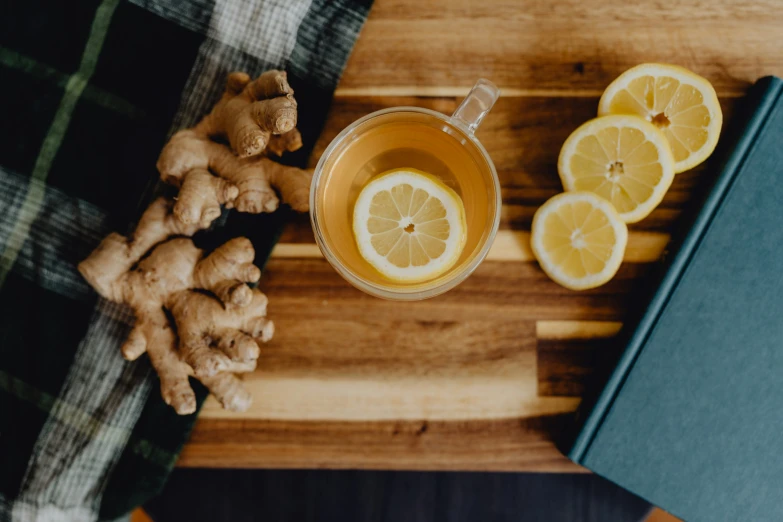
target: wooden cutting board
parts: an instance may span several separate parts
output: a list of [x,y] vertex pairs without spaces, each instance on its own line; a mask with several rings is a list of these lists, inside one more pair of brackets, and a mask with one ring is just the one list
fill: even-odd
[[273,254],[260,284],[270,299],[270,314],[277,326],[276,338],[265,347],[256,372],[245,379],[255,399],[251,410],[242,414],[226,413],[210,398],[179,461],[179,466],[578,471],[551,442],[567,427],[583,392],[585,378],[613,355],[608,352],[629,306],[638,296],[653,263],[661,256],[681,212],[713,173],[708,164],[677,176],[663,203],[644,221],[631,227],[628,255],[616,278],[604,287],[586,292],[567,291],[548,280],[533,260],[528,243],[531,217],[540,204],[561,190],[555,162],[562,142],[578,125],[595,115],[600,92],[622,71],[640,62],[659,61],[681,64],[707,77],[716,87],[729,120],[735,101],[756,77],[783,73],[783,40],[771,36],[783,30],[783,10],[776,1],[697,0],[637,4],[623,0],[508,1],[493,0],[377,0],[338,88],[328,123],[312,159],[313,166],[331,139],[350,122],[374,110],[400,105],[415,105],[451,113],[478,77],[488,77],[504,92],[477,134],[495,163],[502,183],[504,204],[500,231],[487,260],[462,286],[438,298],[413,304],[390,303],[363,294],[343,281],[320,256],[306,215],[291,224]]

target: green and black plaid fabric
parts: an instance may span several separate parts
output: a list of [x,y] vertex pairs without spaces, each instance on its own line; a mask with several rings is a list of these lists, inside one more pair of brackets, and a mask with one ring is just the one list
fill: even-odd
[[[160,399],[157,379],[145,359],[130,364],[121,358],[119,347],[134,321],[129,309],[98,299],[74,268],[110,230],[127,232],[159,188],[154,164],[165,141],[177,129],[194,124],[219,97],[227,72],[240,69],[254,75],[270,68],[285,68],[297,96],[305,148],[285,160],[303,166],[323,125],[334,88],[369,9],[372,0],[82,0],[78,2],[7,0],[0,3],[0,258],[0,521],[115,520],[160,490],[191,428],[196,416],[179,417]],[[210,248],[236,235],[249,235],[255,244],[258,263],[264,263],[287,217],[283,209],[273,215],[253,216],[226,212],[219,226],[194,238],[201,247]]]

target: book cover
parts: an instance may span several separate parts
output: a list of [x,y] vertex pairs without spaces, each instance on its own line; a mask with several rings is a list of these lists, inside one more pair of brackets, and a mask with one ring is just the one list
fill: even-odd
[[567,451],[569,458],[689,522],[783,520],[783,261],[783,83],[779,78],[767,77],[754,84],[738,111],[734,133],[727,132],[722,147],[724,158],[715,171],[715,183],[692,218],[682,224],[680,239],[674,242],[659,285],[637,320],[624,331],[625,350],[602,392],[582,410],[582,428]]

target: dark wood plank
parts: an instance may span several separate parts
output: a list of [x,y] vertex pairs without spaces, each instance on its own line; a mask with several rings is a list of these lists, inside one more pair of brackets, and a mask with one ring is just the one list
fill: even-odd
[[604,374],[613,367],[619,355],[620,347],[614,338],[595,338],[593,339],[577,339],[559,340],[539,339],[537,345],[538,395],[542,397],[551,396],[566,396],[579,397],[596,385],[590,379],[598,372]]
[[335,318],[310,317],[300,318],[285,316],[275,321],[277,335],[263,350],[258,363],[266,374],[291,371],[304,372],[326,378],[349,374],[383,378],[399,375],[427,378],[443,375],[490,373],[500,375],[517,365],[522,358],[535,364],[534,355],[536,351],[535,322],[491,320],[463,321],[389,318],[370,313],[362,317],[343,316]]
[[[322,259],[273,259],[269,262],[261,281],[261,287],[270,297],[270,317],[295,318],[303,321],[311,317],[328,318],[346,318],[361,321],[371,317],[377,320],[459,321],[496,320],[530,321],[551,319],[572,320],[622,320],[634,289],[643,284],[650,265],[625,263],[612,281],[599,288],[582,292],[569,291],[553,282],[533,263],[484,262],[471,277],[455,289],[434,299],[404,304],[377,299],[355,289],[346,282]],[[487,345],[494,341],[488,337]]]
[[570,424],[571,415],[563,414],[522,420],[514,419],[490,421],[436,422],[426,420],[401,422],[273,422],[253,420],[201,420],[196,424],[190,441],[181,455],[178,466],[189,467],[206,467],[341,468],[435,470],[471,470],[577,472],[584,470],[564,458],[552,443],[552,437],[561,432]]

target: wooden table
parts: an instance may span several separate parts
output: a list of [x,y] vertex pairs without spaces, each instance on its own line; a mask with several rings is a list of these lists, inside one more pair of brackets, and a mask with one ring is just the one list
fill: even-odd
[[305,215],[288,229],[261,279],[278,332],[259,360],[259,370],[246,379],[255,403],[244,415],[224,412],[210,399],[178,464],[182,466],[578,471],[553,445],[552,439],[566,427],[580,400],[584,381],[608,347],[651,267],[661,254],[694,190],[714,174],[708,166],[678,175],[663,203],[643,222],[631,228],[628,256],[614,281],[590,292],[570,292],[549,281],[534,262],[528,244],[530,220],[538,205],[562,189],[555,169],[558,149],[571,131],[595,114],[600,93],[620,72],[640,62],[659,61],[681,64],[707,77],[716,87],[728,116],[737,97],[760,75],[783,73],[783,42],[776,36],[783,27],[782,3],[771,0],[683,0],[676,2],[631,2],[627,0],[432,0],[377,0],[338,88],[329,122],[316,148],[313,165],[330,140],[348,123],[374,110],[399,105],[418,105],[450,113],[478,77],[487,77],[502,87],[502,96],[478,134],[496,164],[503,187],[504,205],[500,230],[489,257],[469,280],[444,296],[413,304],[389,303],[354,290],[322,259]]

